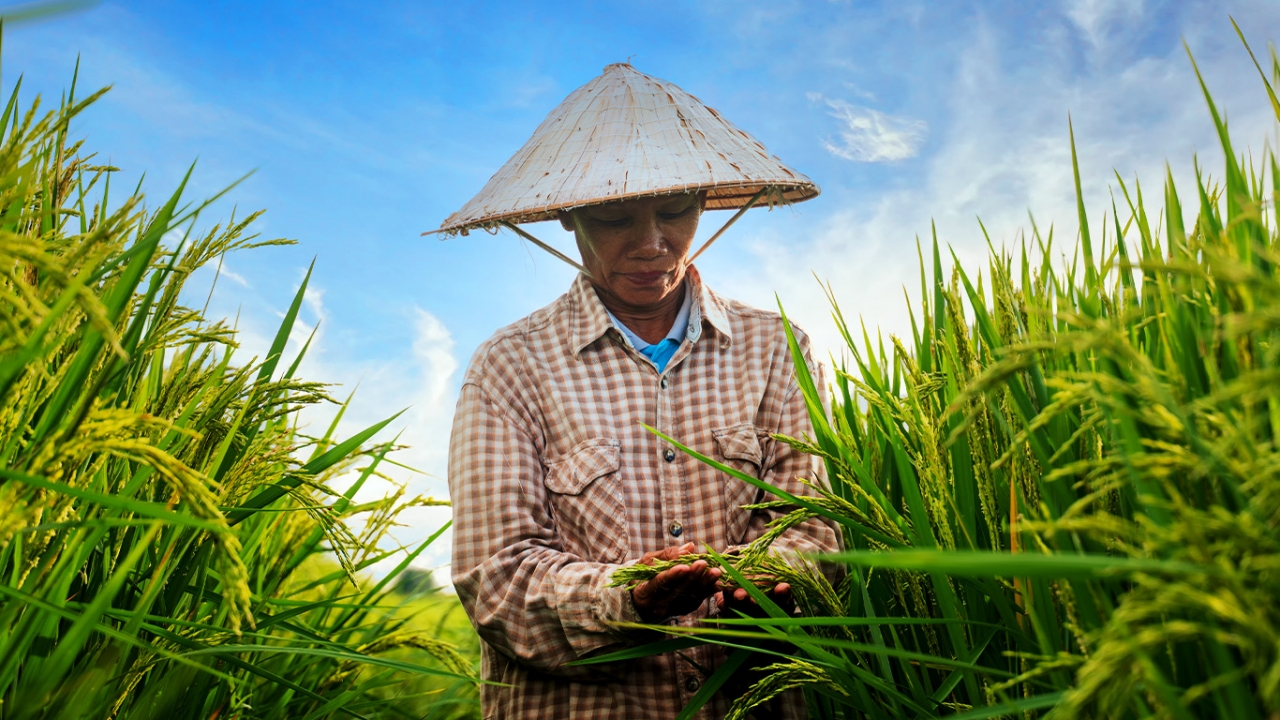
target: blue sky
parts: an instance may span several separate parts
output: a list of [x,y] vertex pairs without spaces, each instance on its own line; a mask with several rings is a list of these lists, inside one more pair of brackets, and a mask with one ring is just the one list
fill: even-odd
[[[1258,79],[1228,22],[1234,15],[1260,53],[1280,35],[1280,3],[1261,1],[1060,0],[1055,2],[637,2],[521,2],[317,2],[101,3],[78,14],[6,28],[3,51],[4,87],[24,73],[24,95],[54,98],[68,85],[77,55],[81,56],[81,88],[114,87],[73,129],[134,181],[144,170],[152,197],[170,193],[191,162],[198,159],[191,197],[210,195],[248,171],[257,171],[206,217],[210,224],[232,211],[269,210],[257,226],[264,236],[297,238],[300,245],[229,256],[211,310],[239,320],[247,350],[261,352],[313,256],[317,263],[302,329],[320,323],[319,341],[305,367],[308,378],[360,387],[348,429],[405,408],[405,460],[437,476],[410,479],[413,492],[443,495],[444,453],[456,390],[470,353],[494,330],[551,301],[569,285],[573,271],[506,234],[441,240],[419,237],[471,197],[565,96],[611,63],[629,59],[642,71],[673,82],[717,109],[823,188],[820,198],[788,209],[750,212],[699,264],[709,283],[726,294],[767,307],[778,297],[823,348],[836,349],[829,311],[813,274],[831,283],[844,312],[888,333],[906,328],[902,288],[918,282],[914,240],[936,221],[941,239],[975,270],[986,257],[976,218],[981,217],[997,243],[1014,241],[1029,212],[1069,240],[1076,232],[1067,137],[1068,112],[1075,125],[1087,200],[1099,221],[1118,173],[1159,185],[1166,160],[1178,181],[1188,183],[1195,154],[1211,172],[1221,160],[1182,42],[1188,43],[1230,120],[1238,145],[1258,151],[1276,129]],[[402,539],[424,535],[441,516],[425,513]],[[545,224],[533,231],[567,249],[567,236]],[[709,213],[701,232],[709,234],[722,219]]]

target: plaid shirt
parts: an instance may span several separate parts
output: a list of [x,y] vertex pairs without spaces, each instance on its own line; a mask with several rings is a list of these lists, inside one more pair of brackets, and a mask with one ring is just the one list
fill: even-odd
[[[611,665],[565,667],[569,661],[656,639],[651,634],[610,627],[614,621],[640,621],[626,588],[607,588],[612,571],[648,552],[691,541],[724,551],[760,535],[772,514],[739,507],[762,500],[761,491],[684,455],[640,426],[647,423],[697,450],[794,493],[806,493],[796,478],[824,479],[823,463],[769,437],[773,432],[799,437],[813,432],[779,316],[716,295],[702,285],[695,269],[688,270],[695,301],[686,338],[663,373],[624,341],[586,277],[578,276],[569,292],[545,308],[500,331],[478,349],[466,374],[455,416],[449,458],[449,482],[455,517],[452,571],[457,592],[482,640],[482,677],[507,686],[485,685],[481,692],[484,718],[674,718],[725,656],[710,646]],[[816,519],[789,532],[774,545],[783,550],[836,551],[836,531]],[[697,717],[723,717],[731,700],[718,694]],[[715,604],[709,600],[696,612],[668,622],[692,626]],[[804,713],[798,695],[784,702],[789,718]],[[809,340],[797,333],[807,359]]]

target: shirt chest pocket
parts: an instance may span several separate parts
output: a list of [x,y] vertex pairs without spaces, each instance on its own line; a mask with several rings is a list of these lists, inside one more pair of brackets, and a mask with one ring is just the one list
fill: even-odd
[[552,512],[556,522],[560,541],[565,550],[582,558],[599,562],[621,562],[626,556],[628,547],[627,524],[619,475],[620,461],[619,445],[616,441],[600,439],[587,441],[578,445],[565,457],[549,465],[545,480]]
[[[749,422],[712,431],[719,460],[725,464],[752,477],[763,478],[764,453],[757,428]],[[738,478],[721,473],[725,485],[724,490],[726,521],[726,542],[728,546],[743,544],[753,512],[741,506],[759,502],[762,492],[754,486]]]

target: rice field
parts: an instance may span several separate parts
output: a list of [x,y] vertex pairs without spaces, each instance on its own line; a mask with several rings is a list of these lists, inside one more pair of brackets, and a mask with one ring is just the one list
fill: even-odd
[[[850,324],[832,303],[845,346],[828,399],[806,372],[799,379],[814,421],[815,436],[785,440],[825,459],[830,487],[775,500],[792,511],[744,553],[705,556],[754,593],[764,618],[724,618],[681,636],[592,660],[601,662],[703,643],[723,643],[756,680],[734,705],[732,719],[786,690],[802,689],[813,718],[896,720],[924,718],[1280,718],[1280,380],[1280,166],[1271,150],[1256,159],[1238,154],[1205,82],[1200,85],[1226,158],[1222,171],[1201,170],[1190,189],[1163,177],[1159,193],[1115,178],[1115,202],[1101,212],[1079,206],[1080,235],[1066,242],[1033,226],[1012,247],[991,245],[988,265],[964,269],[935,239],[923,243],[909,338],[888,337]],[[234,329],[185,304],[190,275],[234,252],[271,252],[253,230],[254,215],[207,224],[212,199],[190,203],[181,187],[158,203],[111,186],[113,173],[68,136],[68,124],[102,95],[78,98],[74,81],[57,107],[23,106],[16,86],[0,119],[0,720],[478,717],[476,640],[455,598],[419,588],[412,565],[431,541],[403,553],[383,541],[400,512],[436,501],[407,494],[385,420],[348,437],[300,428],[299,409],[332,400],[325,385],[297,377],[301,357],[284,354],[307,285],[304,280],[265,357],[243,357]],[[845,552],[801,561],[770,554],[771,538],[815,514],[840,524]],[[792,583],[802,613],[788,616],[754,588],[761,577]],[[1280,120],[1280,60],[1273,55],[1259,83]],[[686,717],[731,677],[723,671],[704,684]],[[659,568],[629,567],[616,580],[637,583]],[[374,484],[393,490],[374,502],[356,496]],[[370,567],[398,563],[375,579]],[[762,482],[721,465],[745,483]]]
[[[401,511],[439,501],[407,495],[384,420],[349,437],[336,436],[337,421],[316,436],[299,429],[298,410],[331,401],[325,385],[297,377],[301,358],[284,354],[307,285],[304,280],[265,357],[243,357],[233,329],[184,304],[184,284],[194,271],[235,252],[270,252],[251,229],[257,215],[228,218],[203,231],[211,200],[188,202],[181,187],[158,203],[111,185],[113,172],[68,137],[67,126],[102,94],[79,98],[74,81],[54,109],[21,105],[19,81],[0,116],[0,714],[4,720],[339,718],[477,717],[475,642],[452,597],[404,597],[396,588],[430,540],[404,553],[384,539]],[[360,490],[377,485],[394,489],[378,500],[357,499]],[[369,567],[394,565],[375,579]]]
[[[1257,160],[1239,155],[1203,79],[1201,89],[1226,158],[1221,173],[1200,169],[1195,186],[1178,189],[1170,175],[1153,203],[1150,188],[1114,177],[1115,203],[1098,214],[1078,205],[1079,237],[1067,242],[1033,226],[1013,246],[991,247],[987,266],[964,268],[934,239],[921,245],[919,289],[911,303],[911,336],[889,338],[849,325],[833,302],[834,318],[846,343],[844,361],[837,363],[830,416],[812,376],[800,376],[815,427],[814,437],[787,440],[825,459],[831,487],[804,497],[781,496],[777,503],[795,508],[775,529],[818,515],[841,526],[846,551],[820,560],[844,572],[834,587],[814,563],[780,561],[767,553],[768,536],[737,557],[706,556],[749,589],[765,610],[760,618],[724,619],[659,646],[629,650],[597,661],[709,642],[732,647],[731,661],[761,668],[765,676],[737,701],[729,718],[746,718],[752,707],[789,688],[802,688],[813,718],[1177,718],[1280,718],[1280,451],[1280,249],[1275,202],[1280,190],[1280,167],[1269,149]],[[775,607],[747,578],[790,581],[802,612],[794,618]],[[1280,61],[1273,55],[1260,84],[1280,120]],[[684,715],[695,709],[726,677],[716,675]],[[633,583],[653,571],[629,567],[617,579]],[[721,465],[744,482],[762,482]]]

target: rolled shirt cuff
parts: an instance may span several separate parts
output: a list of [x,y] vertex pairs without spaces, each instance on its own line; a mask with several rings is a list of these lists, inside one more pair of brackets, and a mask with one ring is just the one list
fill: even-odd
[[594,607],[597,616],[601,622],[607,625],[612,625],[616,623],[639,623],[643,621],[637,609],[635,608],[631,591],[629,587],[608,587],[608,573],[601,585],[597,590]]
[[611,575],[618,566],[582,563],[567,568],[557,580],[559,592],[558,611],[566,638],[576,657],[583,657],[603,647],[627,642],[633,635],[623,629],[616,627],[616,623],[643,622],[632,601],[630,590],[624,587],[609,587]]

